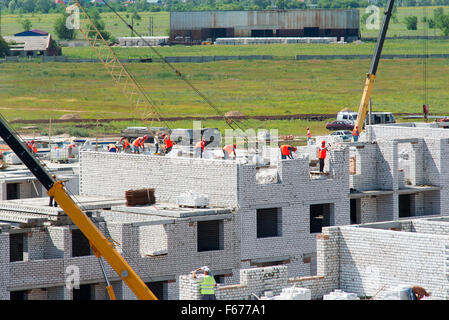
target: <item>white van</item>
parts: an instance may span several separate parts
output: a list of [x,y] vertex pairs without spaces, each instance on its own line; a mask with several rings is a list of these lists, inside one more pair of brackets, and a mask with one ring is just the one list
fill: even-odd
[[[395,119],[392,113],[390,112],[372,112],[371,115],[371,124],[381,124],[396,123]],[[358,112],[346,111],[340,111],[337,115],[337,121],[340,121],[345,120],[354,123],[357,118]],[[367,117],[365,121],[365,125],[369,123],[368,114]]]

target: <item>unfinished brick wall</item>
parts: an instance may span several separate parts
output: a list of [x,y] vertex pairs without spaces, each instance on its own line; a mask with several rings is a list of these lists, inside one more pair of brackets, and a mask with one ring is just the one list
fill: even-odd
[[[309,175],[309,162],[307,157],[292,160],[278,161],[279,182],[267,184],[256,183],[256,175],[259,169],[254,165],[242,165],[232,161],[188,159],[125,154],[112,154],[89,152],[82,152],[80,159],[80,176],[81,194],[115,195],[120,196],[129,187],[155,187],[158,201],[175,201],[180,192],[185,192],[191,189],[196,192],[208,194],[212,205],[239,206],[237,213],[236,229],[239,233],[233,241],[240,241],[245,244],[238,258],[251,264],[255,261],[275,262],[284,259],[289,265],[290,276],[310,275],[310,263],[304,263],[304,257],[315,253],[315,235],[310,233],[310,204],[330,203],[332,210],[332,225],[349,224],[349,200],[347,195],[349,188],[349,174],[347,170],[349,161],[348,150],[344,148],[330,151],[327,166],[330,171],[329,179],[311,179]],[[257,238],[256,209],[279,208],[281,213],[280,222],[280,234],[274,237]],[[172,235],[168,233],[167,238],[169,243]],[[117,172],[113,176],[107,172]],[[127,166],[127,170],[118,169]]]
[[[340,288],[347,292],[354,292],[361,296],[371,296],[377,293],[382,288],[389,289],[399,285],[419,285],[425,287],[427,291],[432,292],[432,299],[447,299],[449,287],[446,268],[447,251],[449,247],[449,235],[384,230],[352,227],[340,227],[340,249],[339,253],[340,267]],[[381,290],[377,298],[381,299],[385,290]]]
[[0,276],[0,300],[10,300],[10,294],[8,290],[9,280],[9,234],[5,233],[0,233],[0,271],[1,269]]
[[162,157],[150,155],[118,154],[85,151],[80,153],[80,195],[124,197],[126,190],[145,188],[155,188],[156,201],[176,203],[177,196],[190,190],[197,193],[208,194],[211,205],[233,207],[237,205],[237,165],[235,161]]
[[[317,236],[318,275],[311,277],[299,277],[289,278],[288,266],[277,266],[243,269],[240,270],[240,283],[231,285],[218,285],[216,292],[216,296],[218,300],[253,300],[264,295],[265,291],[272,291],[274,295],[279,295],[283,288],[294,286],[311,289],[312,299],[320,299],[326,294],[339,287],[339,265],[340,263],[338,254],[339,246],[339,229],[333,227],[324,229],[323,233]],[[193,279],[189,274],[179,276],[179,300],[197,300],[201,299],[200,288],[198,282]]]

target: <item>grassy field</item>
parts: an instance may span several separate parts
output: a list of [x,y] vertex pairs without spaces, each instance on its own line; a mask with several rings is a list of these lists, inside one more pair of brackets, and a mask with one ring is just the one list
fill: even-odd
[[[391,21],[388,36],[402,36],[423,35],[424,25],[421,19],[424,15],[431,17],[433,14],[433,10],[437,7],[399,7],[397,14],[397,21]],[[2,15],[2,27],[4,35],[11,35],[15,33],[23,31],[20,23],[20,19],[29,19],[32,23],[32,27],[48,31],[53,32],[54,21],[61,15],[57,14],[24,14],[20,16],[16,14]],[[140,12],[141,20],[135,22],[135,27],[137,31],[143,35],[148,35],[149,31],[149,17],[154,16],[154,35],[168,35],[170,25],[168,12]],[[115,37],[130,36],[130,30],[112,13],[101,13],[106,25],[106,29],[112,33]],[[414,15],[418,17],[418,30],[406,30],[406,26],[404,21],[405,17]],[[361,23],[361,33],[363,37],[377,37],[378,30],[367,30],[365,26]],[[428,29],[428,35],[439,35],[439,30]],[[130,15],[126,13],[120,13],[130,23]],[[365,12],[365,8],[360,8],[360,18]],[[78,33],[79,38],[83,37]],[[444,7],[447,12],[448,7]],[[381,20],[382,18],[382,8],[381,10]]]
[[[9,14],[7,15],[2,15],[2,31],[3,35],[12,35],[15,33],[23,31],[20,21],[22,19],[28,19],[31,21],[33,29],[41,29],[54,34],[54,23],[61,14],[23,14],[19,16],[18,14]],[[154,35],[168,35],[169,31],[169,13],[165,12],[140,12],[141,20],[139,21],[134,21],[134,26],[135,30],[143,35],[149,35],[149,17],[153,16],[153,29]],[[106,24],[106,28],[113,36],[117,37],[130,36],[130,30],[114,13],[102,13],[101,15]],[[131,15],[125,13],[121,13],[124,19],[128,21],[131,25]],[[85,40],[78,31],[77,38]],[[56,35],[53,36],[57,39]]]
[[[388,31],[387,36],[391,37],[398,36],[421,36],[425,35],[426,28],[429,36],[436,36],[440,35],[441,31],[437,29],[428,29],[425,24],[422,20],[423,17],[433,17],[433,10],[439,6],[430,6],[428,7],[399,7],[397,11],[396,17],[396,21],[392,19],[390,22]],[[405,22],[405,18],[408,16],[418,16],[418,23],[417,30],[407,30]],[[368,30],[361,22],[361,31],[362,37],[377,37],[379,30]],[[360,18],[364,15],[366,9],[360,9]],[[445,6],[443,10],[447,13],[449,7]],[[381,22],[383,18],[383,10],[381,7]]]
[[[185,46],[181,45],[160,47],[154,49],[163,56],[212,56],[229,55],[233,56],[238,55],[273,55],[275,59],[293,59],[297,54],[310,55],[348,55],[357,54],[372,55],[375,47],[375,42],[365,42],[361,43],[329,44],[310,44],[258,45],[242,45],[238,46],[230,45],[208,46]],[[385,41],[383,54],[423,54],[424,40],[414,40],[390,39]],[[131,48],[113,47],[114,51],[120,59],[152,58],[157,62],[158,56],[151,48]],[[63,48],[63,54],[71,58],[97,58],[90,47],[77,47],[73,48]],[[428,54],[449,54],[449,41],[445,40],[428,40]]]
[[[58,135],[67,133],[71,136],[83,137],[88,136],[94,137],[97,135],[100,137],[104,136],[119,135],[120,131],[128,127],[137,126],[145,126],[141,121],[111,121],[106,124],[100,123],[97,128],[94,120],[93,122],[80,124],[78,123],[52,123],[51,135]],[[322,135],[330,133],[325,128],[325,122],[298,120],[276,120],[270,121],[246,120],[239,123],[245,130],[250,128],[255,130],[256,134],[260,130],[278,129],[279,135],[305,135],[307,126],[309,126],[314,135]],[[49,129],[49,123],[33,125],[32,126],[19,123],[15,123],[11,125],[15,129],[32,136],[44,135],[48,135]],[[230,128],[224,121],[218,120],[201,121],[201,126],[209,128],[218,128],[224,134],[226,129]],[[171,128],[193,128],[193,121],[171,121],[166,124]]]
[[[317,61],[229,61],[199,64],[177,64],[178,68],[211,100],[224,112],[238,110],[248,115],[284,115],[300,113],[335,113],[346,107],[357,110],[361,96],[365,74],[369,67],[369,60],[349,60]],[[87,63],[78,64],[64,63],[6,63],[0,65],[0,111],[9,120],[20,119],[55,119],[65,114],[76,113],[85,118],[101,119],[138,117],[129,106],[126,99],[115,86],[101,64]],[[421,60],[384,60],[380,63],[373,95],[374,108],[378,111],[407,112],[421,113],[423,101],[423,78]],[[179,80],[161,64],[129,64],[128,68],[142,84],[146,91],[163,110],[162,116],[217,115],[183,81]],[[428,90],[431,113],[446,113],[449,96],[447,89],[447,75],[449,71],[449,61],[445,59],[430,59],[428,63]],[[304,132],[305,121],[261,122],[255,121],[249,125],[279,126],[286,135],[289,130]]]

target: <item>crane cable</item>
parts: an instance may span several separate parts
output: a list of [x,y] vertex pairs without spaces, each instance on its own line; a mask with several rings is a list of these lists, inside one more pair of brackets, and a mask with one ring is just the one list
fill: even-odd
[[133,26],[132,26],[112,7],[104,0],[101,0],[118,18],[150,48],[170,69],[182,80],[203,99],[210,107],[214,109],[216,113],[222,117],[230,128],[235,129],[233,126],[234,125],[238,128],[243,131],[242,127],[238,123],[232,119],[225,116],[218,107],[191,83],[188,79],[183,76],[183,74],[164,58],[154,47],[149,44],[147,40],[144,39],[142,35],[135,30]]

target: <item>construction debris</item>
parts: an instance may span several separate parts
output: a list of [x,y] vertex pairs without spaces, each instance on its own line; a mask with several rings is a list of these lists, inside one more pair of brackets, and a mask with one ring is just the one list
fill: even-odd
[[328,294],[323,296],[323,300],[360,300],[360,298],[354,293],[347,293],[341,290],[337,289]]
[[298,288],[294,286],[287,288],[283,288],[280,294],[281,295],[274,296],[272,291],[266,291],[264,295],[265,296],[260,297],[259,300],[311,300],[311,290],[306,288]]

